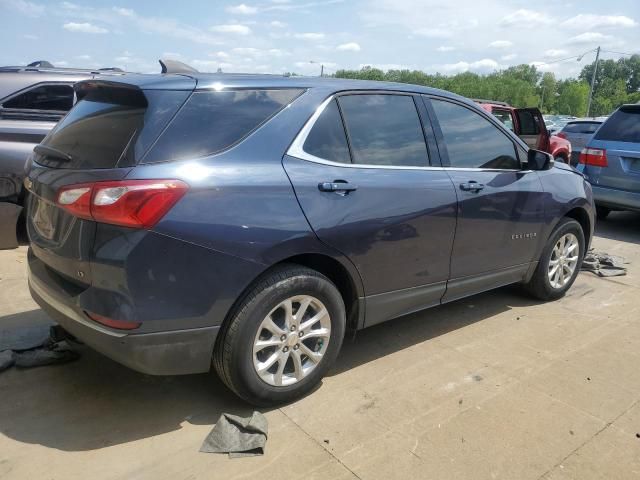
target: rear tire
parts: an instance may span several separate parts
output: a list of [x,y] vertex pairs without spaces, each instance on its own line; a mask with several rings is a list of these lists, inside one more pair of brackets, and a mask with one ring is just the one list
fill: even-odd
[[585,239],[581,225],[575,220],[568,218],[563,218],[556,227],[550,237],[544,249],[532,278],[524,286],[525,290],[536,298],[546,301],[554,300],[562,297],[573,284],[579,272],[585,252]]
[[259,278],[237,307],[219,333],[214,351],[213,362],[219,376],[232,391],[249,403],[260,406],[267,406],[286,403],[301,397],[313,389],[321,380],[336,359],[342,344],[346,323],[346,317],[343,299],[336,287],[328,278],[316,271],[298,265],[281,265]]
[[600,220],[605,220],[610,213],[611,213],[611,209],[604,207],[600,206],[596,206],[596,211],[597,219]]

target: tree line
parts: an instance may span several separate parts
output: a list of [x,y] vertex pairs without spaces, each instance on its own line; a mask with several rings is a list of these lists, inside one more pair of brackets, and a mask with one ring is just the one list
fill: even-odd
[[[453,75],[431,74],[416,70],[392,70],[384,71],[367,65],[359,70],[338,70],[333,76],[341,78],[386,81],[415,84],[433,87],[449,91],[471,98],[489,99],[506,102],[516,107],[540,107],[543,113],[573,115],[579,117],[586,115],[589,91],[595,62],[585,66],[577,78],[557,79],[552,72],[541,72],[533,65],[522,64],[486,75],[468,72]],[[625,103],[640,103],[640,55],[634,55],[629,58],[621,58],[617,60],[599,60],[596,74],[590,116],[608,115],[616,108]]]

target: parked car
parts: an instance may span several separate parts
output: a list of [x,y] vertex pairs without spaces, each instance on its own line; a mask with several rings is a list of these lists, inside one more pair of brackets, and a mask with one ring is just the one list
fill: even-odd
[[38,61],[26,66],[0,67],[0,249],[18,247],[18,237],[27,237],[23,230],[23,224],[19,222],[24,202],[24,192],[22,184],[24,178],[26,161],[34,146],[40,143],[57,122],[64,116],[74,103],[74,95],[73,84],[80,80],[115,75],[118,69],[89,70],[84,69],[56,68],[47,61]]
[[546,126],[543,116],[538,108],[515,108],[503,102],[476,99],[475,101],[486,111],[492,114],[497,118],[509,129],[525,141],[530,148],[534,148],[548,153],[552,155],[556,161],[568,163],[571,156],[571,145],[567,140],[550,134]]
[[133,75],[79,82],[75,88],[79,102],[35,150],[28,178],[29,285],[33,297],[67,332],[120,363],[149,374],[183,374],[209,371],[212,363],[224,382],[239,396],[259,406],[286,402],[311,391],[335,361],[347,330],[356,330],[503,285],[520,282],[534,296],[547,301],[561,297],[573,283],[593,232],[594,214],[590,187],[579,172],[528,146],[474,102],[443,91],[413,85],[319,78],[213,74]]
[[579,160],[579,170],[583,172],[588,180],[592,185],[599,219],[604,219],[613,210],[633,210],[640,211],[640,104],[633,104],[620,107],[602,124],[582,151]]
[[593,135],[607,117],[597,117],[592,118],[586,118],[569,121],[555,136],[568,140],[571,144],[572,149],[571,160],[571,165],[576,166],[579,161],[579,157],[581,152]]

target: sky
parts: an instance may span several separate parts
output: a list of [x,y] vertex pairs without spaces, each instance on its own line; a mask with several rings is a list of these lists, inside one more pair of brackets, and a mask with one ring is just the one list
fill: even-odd
[[640,0],[583,0],[569,1],[547,0],[324,0],[244,0],[240,1],[84,0],[71,1],[19,0],[0,0],[0,15],[2,19],[0,65],[23,65],[42,58],[62,67],[118,67],[135,72],[159,72],[158,58],[171,58],[183,61],[202,71],[274,73],[293,72],[306,75],[318,75],[323,64],[327,73],[369,65],[384,69],[408,68],[433,73],[453,74],[466,71],[487,73],[521,63],[534,64],[542,71],[551,71],[561,78],[578,75],[584,65],[594,61],[595,53],[589,52],[579,61],[573,57],[602,46],[604,58],[620,58],[622,53],[640,53]]

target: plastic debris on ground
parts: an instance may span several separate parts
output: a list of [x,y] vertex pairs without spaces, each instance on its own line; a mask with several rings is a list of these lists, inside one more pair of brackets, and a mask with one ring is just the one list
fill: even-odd
[[616,256],[603,252],[597,252],[592,249],[590,249],[585,256],[581,268],[582,270],[591,272],[602,277],[609,277],[626,275],[628,269],[624,266],[630,264],[622,257]]
[[254,411],[250,417],[241,417],[234,415],[223,413],[218,420],[213,429],[208,435],[200,448],[200,452],[211,453],[228,453],[230,458],[236,458],[250,456],[263,455],[268,433],[268,423],[266,419],[260,412]]
[[8,369],[13,366],[20,368],[29,368],[47,365],[65,363],[78,359],[80,355],[67,340],[56,338],[51,334],[54,330],[50,330],[49,326],[30,327],[2,330],[0,337],[0,372]]

